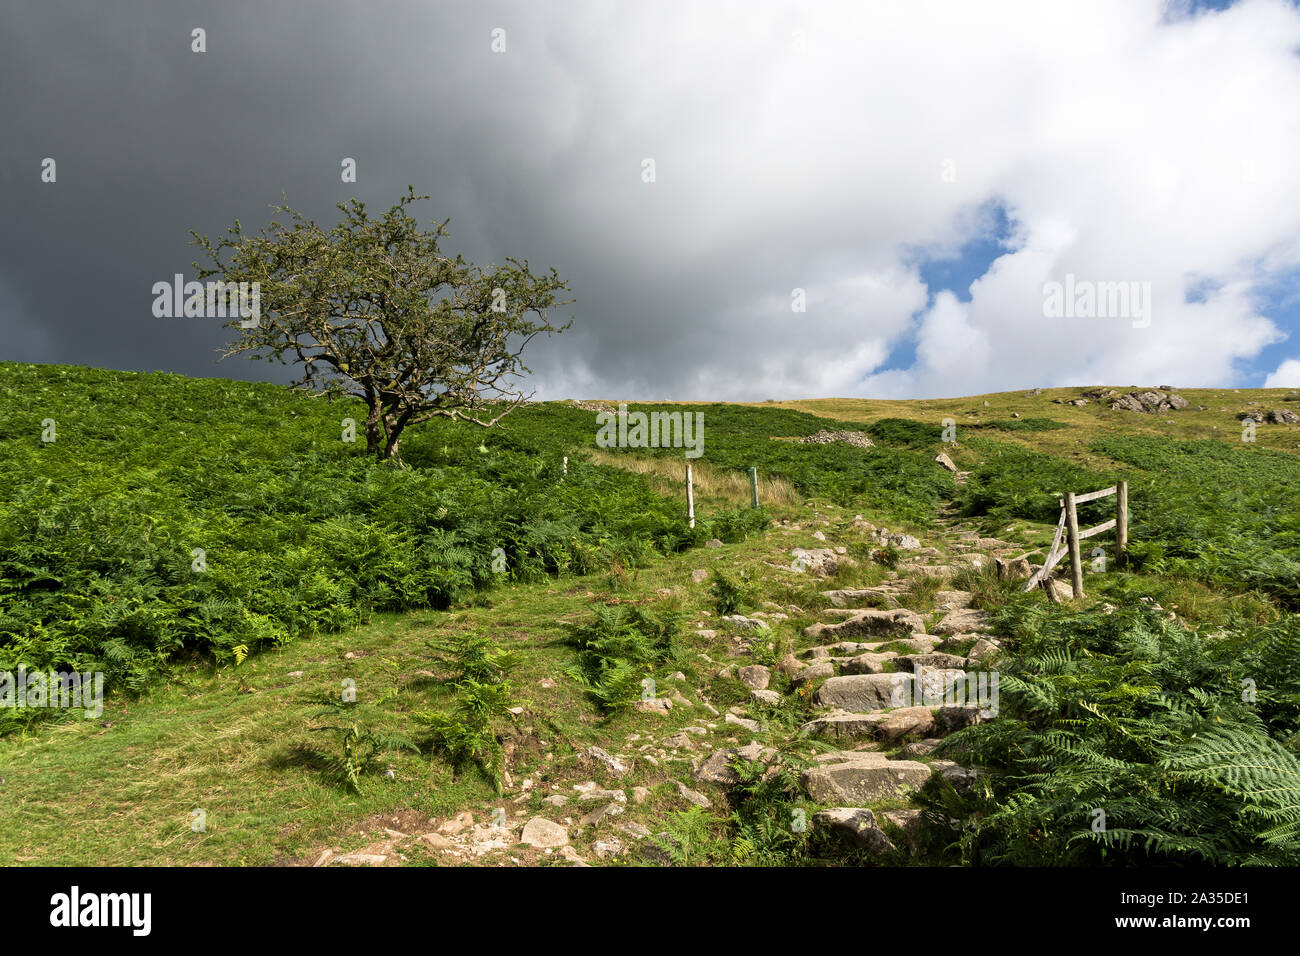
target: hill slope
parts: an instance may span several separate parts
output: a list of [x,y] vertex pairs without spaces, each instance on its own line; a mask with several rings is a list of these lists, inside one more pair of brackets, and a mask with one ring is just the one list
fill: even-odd
[[[0,529],[0,672],[16,665],[106,667],[114,684],[100,718],[31,722],[31,711],[5,714],[14,732],[0,741],[0,863],[540,863],[568,861],[785,864],[906,863],[1295,862],[1294,801],[1300,709],[1300,631],[1294,623],[1296,540],[1294,426],[1260,426],[1258,443],[1207,440],[1197,429],[1228,430],[1234,409],[1141,416],[1021,394],[910,404],[801,403],[793,408],[705,405],[705,464],[723,474],[753,465],[793,487],[797,502],[752,512],[726,496],[699,499],[693,530],[671,485],[618,466],[618,457],[674,459],[681,449],[604,449],[595,457],[592,411],[556,404],[521,408],[504,433],[429,427],[411,437],[406,472],[373,465],[339,439],[348,408],[268,386],[51,367],[0,365],[6,499]],[[1035,555],[1054,529],[1056,493],[1098,487],[1122,475],[1133,486],[1133,561],[1088,568],[1088,601],[1058,605],[993,573],[992,556]],[[960,730],[940,708],[899,708],[840,693],[909,669],[920,653],[928,666],[1003,676],[997,717]],[[824,429],[866,429],[875,447],[789,442]],[[537,846],[538,818],[563,826],[566,849]],[[908,776],[910,789],[885,796],[870,789],[880,774]],[[959,463],[957,480],[931,460],[942,449]],[[944,417],[958,421],[957,444],[944,441]],[[1104,804],[1111,827],[1096,831],[1092,812]],[[56,441],[40,442],[44,418],[55,419]],[[193,547],[205,548],[207,571],[193,571]],[[507,555],[506,571],[493,572],[493,547]],[[837,700],[865,710],[837,718]]]

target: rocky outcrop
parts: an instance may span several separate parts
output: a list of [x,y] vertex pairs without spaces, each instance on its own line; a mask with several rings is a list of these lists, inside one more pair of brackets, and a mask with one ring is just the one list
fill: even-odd
[[1115,397],[1109,406],[1113,410],[1132,411],[1142,413],[1151,413],[1184,409],[1191,404],[1181,396],[1171,391],[1163,390],[1139,390]]
[[823,429],[812,435],[796,439],[796,443],[819,444],[845,443],[856,447],[867,448],[874,447],[874,443],[865,433],[853,431],[831,431]]

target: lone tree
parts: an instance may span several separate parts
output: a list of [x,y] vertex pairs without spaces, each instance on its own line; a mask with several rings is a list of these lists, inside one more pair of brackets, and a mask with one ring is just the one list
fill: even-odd
[[271,207],[291,218],[288,226],[274,220],[257,234],[246,233],[239,222],[215,243],[193,231],[194,241],[212,260],[211,267],[193,263],[203,281],[218,275],[227,283],[259,283],[258,321],[233,319],[225,325],[242,333],[221,358],[247,351],[256,359],[301,362],[302,376],[293,385],[362,399],[366,407],[365,432],[368,452],[381,460],[401,460],[398,451],[406,427],[439,416],[491,427],[529,397],[511,386],[517,377],[530,371],[520,358],[525,345],[538,333],[561,333],[571,325],[550,325],[546,310],[574,300],[556,301],[557,292],[569,288],[554,272],[534,277],[525,261],[507,259],[507,265],[486,270],[440,253],[438,241],[447,236],[447,219],[430,231],[421,231],[406,207],[422,198],[409,189],[381,219],[369,218],[364,203],[354,199],[338,204],[344,220],[328,232],[287,205]]

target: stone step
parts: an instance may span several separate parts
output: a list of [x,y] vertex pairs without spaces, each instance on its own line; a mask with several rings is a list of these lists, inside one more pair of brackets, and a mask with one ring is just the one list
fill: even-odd
[[929,707],[907,707],[888,711],[878,711],[870,713],[854,713],[843,710],[836,710],[826,715],[815,718],[801,726],[800,734],[838,740],[852,740],[865,739],[895,742],[909,736],[927,737],[935,733],[937,726],[934,713]]
[[890,610],[864,610],[835,624],[816,623],[804,629],[803,634],[807,638],[869,636],[879,639],[901,637],[925,630],[923,618],[915,612],[901,608]]
[[870,809],[855,807],[838,807],[819,811],[813,815],[812,821],[815,828],[825,828],[853,847],[883,854],[894,850],[894,844],[880,828],[874,814]]
[[920,692],[914,686],[914,675],[907,673],[882,673],[829,677],[819,688],[814,698],[816,705],[824,707],[838,707],[858,713],[921,704],[939,705],[944,703],[945,692],[951,692],[957,681],[966,679],[966,672],[959,669],[937,669],[922,672]]
[[904,586],[891,584],[868,588],[852,589],[840,589],[821,592],[822,596],[831,602],[836,608],[847,608],[859,601],[880,600],[894,600],[898,594],[903,593],[908,589]]
[[933,773],[925,763],[903,760],[891,760],[879,753],[870,751],[846,751],[835,755],[837,759],[826,761],[802,771],[801,783],[813,801],[824,804],[859,804],[891,800],[906,796],[922,787]]
[[950,611],[933,627],[933,634],[949,635],[977,633],[986,629],[991,616],[988,611],[965,608]]
[[[881,648],[890,645],[906,647],[907,651],[914,653],[928,653],[944,642],[942,637],[921,632],[914,632],[906,637],[898,639],[867,642],[840,642],[830,645],[819,645],[803,650],[800,654],[809,656],[814,661],[826,658],[864,653],[879,653]],[[836,655],[835,651],[842,652]]]

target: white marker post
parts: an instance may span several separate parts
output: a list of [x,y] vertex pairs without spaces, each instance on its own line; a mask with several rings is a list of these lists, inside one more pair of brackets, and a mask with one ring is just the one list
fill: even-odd
[[694,504],[693,495],[693,476],[691,464],[686,464],[686,488],[688,507],[688,513],[689,525],[692,530],[695,526]]

